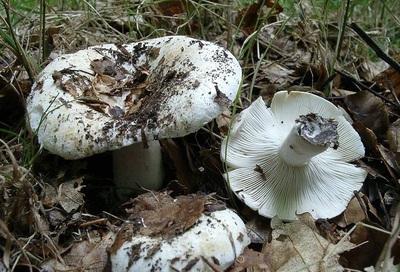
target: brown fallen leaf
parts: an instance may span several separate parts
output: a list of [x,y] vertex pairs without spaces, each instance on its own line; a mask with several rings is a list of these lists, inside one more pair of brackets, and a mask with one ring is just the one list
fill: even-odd
[[83,180],[82,178],[76,178],[78,179],[71,180],[63,183],[59,186],[58,191],[58,201],[62,208],[68,213],[72,212],[73,210],[77,210],[78,208],[84,204],[84,200],[83,195],[84,194],[79,191],[84,187],[82,186]]
[[284,10],[277,2],[278,1],[270,0],[266,1],[260,0],[238,11],[238,15],[236,19],[236,25],[240,25],[241,29],[248,35],[254,32],[257,27],[258,18],[262,16],[264,12],[263,9],[264,6],[271,8],[273,7],[274,9],[272,14],[278,14]]
[[270,257],[266,254],[259,252],[253,250],[248,248],[245,248],[244,252],[239,256],[236,259],[233,265],[228,271],[229,272],[233,272],[248,271],[248,269],[252,269],[252,271],[261,271],[266,272],[273,271],[271,268],[271,262]]
[[289,223],[284,223],[276,218],[272,218],[271,225],[273,229],[272,234],[272,241],[263,248],[263,253],[269,255],[271,260],[272,271],[283,271],[287,272],[296,271],[307,271],[311,272],[328,271],[344,271],[344,269],[339,263],[339,254],[352,248],[354,245],[345,239],[336,244],[332,244],[313,230],[307,225],[300,221],[296,221]]
[[396,158],[397,164],[400,164],[400,118],[391,124],[387,131],[386,136],[389,145],[389,149],[393,152],[394,152]]
[[335,223],[339,226],[343,228],[351,224],[353,224],[357,223],[366,219],[366,215],[363,208],[360,203],[358,198],[354,197],[353,197],[351,201],[349,203],[345,211],[340,215],[334,218]]
[[386,133],[389,123],[389,115],[386,106],[382,100],[374,95],[367,91],[363,90],[355,94],[349,95],[344,99],[344,101],[349,110],[352,114],[354,120],[362,123],[366,127],[370,129],[379,137]]
[[163,149],[169,157],[173,163],[176,171],[177,180],[184,186],[184,190],[188,192],[193,187],[194,183],[194,174],[191,170],[185,153],[179,145],[175,143],[173,139],[164,139],[160,141],[160,143]]
[[[390,67],[385,70],[377,75],[374,79],[377,82],[387,89],[394,91],[394,92],[398,98],[400,95],[400,73],[395,69],[391,67]],[[398,60],[400,59],[400,55],[398,53],[398,55],[394,57]]]
[[250,220],[246,223],[246,227],[248,231],[248,234],[250,238],[252,243],[264,244],[268,239],[269,236],[271,232],[272,231],[269,223],[269,219],[266,218],[258,215],[254,216],[253,216],[251,220]]
[[388,65],[387,63],[382,60],[377,61],[379,62],[374,62],[366,58],[361,57],[358,61],[358,65],[357,70],[360,77],[368,81],[378,81],[381,74],[387,69]]
[[130,214],[129,219],[136,222],[136,231],[142,235],[153,236],[173,237],[175,235],[183,232],[192,226],[200,216],[204,210],[204,206],[206,202],[206,197],[202,195],[190,194],[192,195],[184,195],[174,198],[169,196],[168,192],[150,192],[141,195],[132,200],[129,204],[133,207],[125,210]]
[[93,232],[88,235],[92,236],[90,241],[86,240],[74,243],[68,253],[63,256],[64,264],[54,259],[48,261],[41,267],[47,271],[56,271],[60,272],[75,271],[88,271],[92,272],[103,271],[107,271],[108,259],[108,249],[113,243],[116,235],[112,232],[109,232],[103,235]]
[[[374,266],[378,260],[379,256],[383,249],[385,243],[389,237],[389,234],[379,230],[379,227],[358,224],[355,229],[351,234],[351,242],[358,246],[349,251],[342,254],[342,256],[346,262],[346,267],[352,269],[363,270],[365,267]],[[400,259],[400,240],[398,240],[392,249],[392,256],[394,256],[394,263],[399,265]]]
[[103,75],[114,76],[116,73],[116,68],[117,70],[116,63],[107,58],[103,58],[103,59],[91,61],[90,65],[92,69],[95,73],[99,75]]
[[68,69],[64,69],[60,71],[55,71],[52,75],[54,81],[56,85],[66,92],[70,93],[74,97],[78,97],[83,93],[91,88],[91,80],[85,75],[80,74],[79,71]]
[[[397,174],[400,173],[400,168],[398,163],[396,159],[396,155],[385,147],[383,145],[379,144],[378,147],[378,149],[385,164],[386,165],[395,171]],[[396,176],[389,168],[388,170],[396,181],[397,178]]]
[[354,124],[353,122],[353,127],[357,130],[365,147],[367,152],[376,156],[379,156],[378,143],[378,139],[374,132],[370,129],[366,127],[363,123],[359,122],[355,122]]
[[50,208],[54,206],[58,201],[57,196],[57,189],[51,185],[46,183],[45,185],[44,183],[44,198],[42,199],[42,203],[46,208]]
[[158,9],[161,13],[162,14],[166,16],[175,16],[181,14],[185,12],[185,7],[184,5],[186,1],[184,0],[165,0],[167,1],[162,1],[157,4]]
[[220,115],[216,117],[216,123],[220,132],[222,135],[226,135],[228,132],[230,123],[232,118],[230,110],[226,109],[228,110],[224,110]]

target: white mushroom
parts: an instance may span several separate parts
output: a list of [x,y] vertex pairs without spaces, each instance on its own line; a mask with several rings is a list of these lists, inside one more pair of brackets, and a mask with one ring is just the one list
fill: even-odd
[[111,254],[112,272],[155,271],[214,271],[208,263],[217,265],[223,269],[228,268],[243,251],[246,246],[251,243],[247,235],[246,228],[243,222],[238,215],[229,209],[212,212],[208,215],[202,214],[195,224],[184,233],[169,239],[165,239],[161,237],[152,237],[140,235],[133,236],[131,240],[124,243],[116,252]]
[[[45,149],[66,159],[77,159],[110,150],[121,149],[114,154],[114,167],[115,181],[119,186],[134,187],[138,185],[151,189],[158,189],[162,183],[161,154],[158,142],[150,143],[150,141],[165,138],[180,137],[196,131],[223,111],[236,96],[241,78],[241,68],[236,59],[226,50],[212,43],[181,36],[171,36],[118,46],[111,44],[96,46],[57,58],[44,69],[38,78],[27,101],[27,109],[30,126],[37,134],[39,142]],[[144,148],[148,140],[150,148]]]
[[268,217],[278,215],[281,219],[288,220],[296,219],[296,214],[308,212],[315,218],[331,218],[341,213],[346,207],[354,192],[360,189],[367,174],[365,170],[348,163],[364,156],[364,148],[359,136],[337,107],[325,99],[309,93],[281,91],[275,94],[272,100],[271,107],[267,108],[260,97],[249,107],[241,112],[234,121],[230,135],[222,142],[221,159],[226,162],[228,169],[225,178],[233,191],[244,203],[261,215]]

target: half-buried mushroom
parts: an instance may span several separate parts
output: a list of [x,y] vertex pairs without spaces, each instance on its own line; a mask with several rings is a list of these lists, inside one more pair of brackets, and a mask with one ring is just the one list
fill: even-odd
[[228,169],[225,178],[236,195],[252,209],[258,211],[261,216],[272,217],[276,215],[285,220],[296,219],[296,214],[308,212],[315,218],[331,218],[343,212],[352,197],[354,192],[360,189],[367,174],[365,170],[349,163],[364,156],[364,148],[359,136],[337,107],[325,99],[309,93],[281,91],[275,94],[272,100],[271,107],[267,108],[263,100],[259,98],[239,114],[233,123],[231,133],[222,143],[221,156],[222,160],[226,162]]
[[216,271],[215,267],[222,269],[228,268],[243,251],[246,246],[250,243],[244,223],[236,213],[218,203],[210,204],[206,196],[196,195],[179,196],[175,199],[164,193],[147,193],[134,200],[134,208],[130,211],[134,217],[132,224],[122,227],[110,251],[112,271],[117,272],[127,271],[131,272],[137,271]]
[[202,126],[220,114],[231,102],[237,93],[241,77],[241,68],[236,59],[226,50],[212,43],[181,36],[171,36],[122,45],[111,44],[96,46],[70,54],[61,56],[51,62],[42,72],[38,78],[27,101],[27,109],[30,126],[37,134],[39,142],[45,149],[66,159],[77,159],[114,149],[114,178],[119,187],[137,188],[137,185],[150,189],[160,188],[163,179],[160,146],[155,140],[172,137],[180,137],[196,131]]

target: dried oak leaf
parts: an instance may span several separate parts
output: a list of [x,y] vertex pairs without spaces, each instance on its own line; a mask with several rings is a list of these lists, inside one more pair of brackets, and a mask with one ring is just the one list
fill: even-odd
[[296,221],[285,224],[273,217],[271,224],[273,229],[272,234],[272,241],[265,246],[263,253],[271,257],[271,266],[273,271],[283,271],[287,272],[296,271],[308,271],[312,272],[327,271],[342,271],[345,269],[338,263],[339,254],[352,248],[353,244],[346,240],[344,240],[337,244],[332,244],[320,235],[306,224],[300,221]]
[[150,236],[156,236],[170,237],[183,232],[192,226],[200,216],[204,210],[204,206],[206,202],[206,197],[202,195],[197,195],[195,194],[179,196],[175,199],[169,196],[167,192],[148,192],[150,193],[143,194],[134,199],[131,204],[134,206],[126,211],[131,214],[130,219],[140,223],[140,225],[137,230],[139,234]]

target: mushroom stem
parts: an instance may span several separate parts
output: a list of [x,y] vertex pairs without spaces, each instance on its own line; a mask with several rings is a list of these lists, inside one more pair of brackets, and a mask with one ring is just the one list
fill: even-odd
[[327,119],[313,113],[302,115],[295,121],[295,124],[284,141],[279,150],[280,157],[288,164],[292,166],[305,166],[311,159],[311,158],[325,151],[330,147],[337,148],[338,146],[338,138],[337,127],[338,123],[332,119]]
[[160,145],[158,141],[149,141],[147,149],[142,143],[138,143],[113,151],[113,160],[114,182],[119,190],[118,194],[121,198],[130,195],[143,189],[155,190],[159,189],[162,185],[164,174],[162,160],[162,154]]

